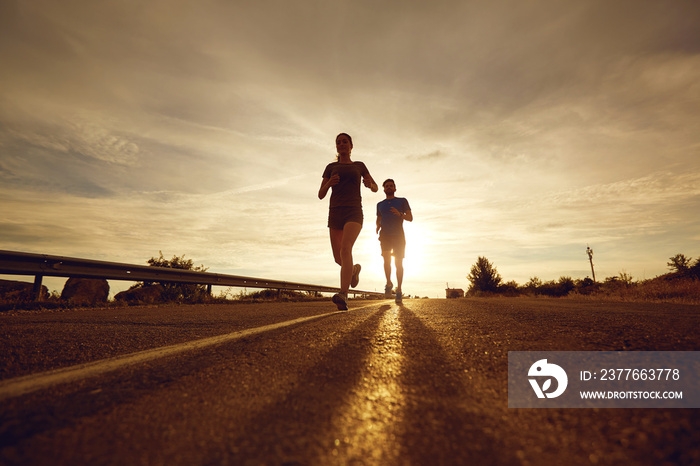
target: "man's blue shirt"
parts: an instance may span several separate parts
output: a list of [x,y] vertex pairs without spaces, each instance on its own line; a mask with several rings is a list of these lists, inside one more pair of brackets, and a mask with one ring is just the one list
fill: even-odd
[[381,219],[381,233],[387,235],[401,235],[404,233],[403,228],[403,218],[395,215],[391,211],[392,206],[393,207],[403,214],[411,209],[406,198],[395,197],[390,199],[385,199],[377,204],[377,214]]

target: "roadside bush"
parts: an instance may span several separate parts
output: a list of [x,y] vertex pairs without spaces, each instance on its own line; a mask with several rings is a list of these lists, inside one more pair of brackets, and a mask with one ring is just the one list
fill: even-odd
[[518,296],[522,294],[533,296],[562,297],[571,296],[601,297],[607,299],[650,301],[669,301],[687,303],[700,303],[700,257],[695,260],[682,254],[677,254],[669,259],[667,265],[673,272],[652,279],[638,282],[624,270],[616,276],[608,277],[602,282],[595,282],[589,277],[576,280],[562,275],[557,282],[553,280],[544,282],[535,275],[524,285],[520,287],[514,280],[503,284],[495,266],[481,255],[472,267],[468,278],[471,283],[467,296]]
[[[164,287],[163,297],[165,301],[172,302],[183,302],[192,303],[201,302],[208,298],[207,288],[206,285],[159,282],[155,282]],[[191,259],[186,260],[184,254],[182,257],[174,256],[169,260],[165,259],[161,251],[159,251],[159,258],[152,257],[147,263],[152,266],[205,272],[207,269],[202,265],[195,267]]]
[[520,288],[517,282],[513,281],[509,281],[509,282],[499,285],[498,289],[498,293],[507,296],[512,297],[520,295]]
[[583,278],[585,279],[575,281],[575,292],[582,295],[590,295],[599,291],[600,289],[600,284],[594,281],[589,277]]
[[541,285],[535,292],[541,295],[555,297],[562,297],[567,295],[575,289],[575,282],[569,277],[562,277],[557,281],[549,281]]
[[256,300],[287,300],[292,301],[309,299],[314,296],[310,293],[306,293],[289,290],[266,289],[254,292],[245,295],[245,298]]
[[543,281],[536,276],[532,277],[531,277],[527,284],[523,287],[524,291],[529,294],[537,294],[537,290],[543,285]]
[[[131,287],[126,291],[116,295],[115,300],[128,302],[132,304],[144,303],[171,302],[198,303],[205,302],[210,299],[206,285],[159,282],[140,282]],[[146,262],[151,266],[197,271],[206,271],[207,269],[202,265],[195,267],[191,259],[185,259],[184,255],[180,257],[174,255],[171,260],[165,259],[161,251],[159,251],[159,258],[153,257]]]
[[663,276],[641,282],[634,290],[634,298],[646,301],[670,301],[684,303],[700,303],[700,280],[691,277],[671,278]]
[[608,294],[615,293],[619,293],[630,289],[635,287],[636,285],[631,276],[630,276],[623,272],[622,272],[617,276],[607,277],[601,286],[601,291]]

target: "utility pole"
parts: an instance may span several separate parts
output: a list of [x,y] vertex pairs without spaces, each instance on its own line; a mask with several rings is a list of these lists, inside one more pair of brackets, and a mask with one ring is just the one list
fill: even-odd
[[594,268],[592,259],[593,255],[593,251],[587,244],[587,254],[588,254],[591,267],[593,281],[594,283],[596,282]]

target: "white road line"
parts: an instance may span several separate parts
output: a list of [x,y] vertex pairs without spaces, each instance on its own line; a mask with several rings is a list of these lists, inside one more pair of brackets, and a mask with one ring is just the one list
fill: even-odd
[[[0,401],[19,396],[62,383],[66,383],[102,374],[122,368],[126,366],[180,353],[236,340],[261,333],[336,314],[345,313],[345,311],[336,311],[334,312],[300,318],[260,327],[234,332],[227,334],[147,350],[60,369],[15,378],[0,382]],[[360,310],[377,305],[375,304],[350,309],[351,311]]]

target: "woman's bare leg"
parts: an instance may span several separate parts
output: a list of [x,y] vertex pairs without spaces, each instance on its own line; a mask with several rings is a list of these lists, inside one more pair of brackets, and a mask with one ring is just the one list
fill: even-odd
[[341,252],[341,248],[343,237],[343,230],[333,229],[329,229],[331,245],[334,259],[337,264],[342,266]]
[[353,262],[352,249],[362,227],[361,223],[351,222],[347,222],[344,227],[340,250],[341,264],[340,283],[341,293],[347,295],[348,289],[349,291],[353,270]]

